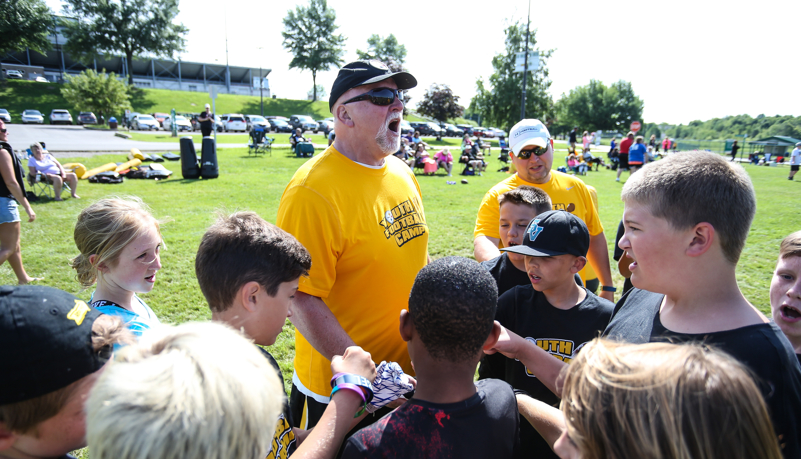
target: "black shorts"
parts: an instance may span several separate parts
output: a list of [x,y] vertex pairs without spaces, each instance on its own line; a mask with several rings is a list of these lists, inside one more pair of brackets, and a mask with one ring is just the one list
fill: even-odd
[[801,166],[797,165],[791,165],[790,168],[791,171],[799,171],[799,167],[801,167]]
[[624,169],[628,170],[630,168],[629,165],[628,161],[629,155],[627,154],[628,153],[624,154],[620,153],[618,157],[618,166],[620,170]]

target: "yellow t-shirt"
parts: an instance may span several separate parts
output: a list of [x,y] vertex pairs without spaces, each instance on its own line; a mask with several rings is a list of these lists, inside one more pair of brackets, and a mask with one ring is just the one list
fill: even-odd
[[[523,180],[516,174],[497,184],[486,193],[481,203],[477,216],[474,232],[474,237],[485,236],[500,239],[499,230],[499,222],[500,214],[499,210],[498,195],[524,185],[540,188],[548,194],[552,201],[554,210],[566,210],[581,218],[587,226],[590,234],[594,236],[604,231],[596,208],[593,203],[591,195],[583,181],[573,176],[556,171],[551,171],[551,178],[547,183],[543,184],[530,183]],[[579,272],[585,282],[585,269]],[[499,241],[499,248],[503,247],[503,243]]]
[[[389,155],[381,168],[375,169],[361,165],[345,157],[332,146],[320,155],[301,166],[285,189],[278,210],[277,225],[292,234],[309,250],[313,262],[309,275],[300,279],[299,290],[322,299],[355,343],[371,353],[375,363],[384,360],[398,362],[406,373],[413,374],[407,348],[398,331],[400,310],[408,308],[408,296],[417,273],[427,262],[428,231],[419,186],[411,170],[398,158]],[[296,330],[295,372],[302,385],[313,393],[327,397],[330,393],[331,363],[313,348],[302,334]]]

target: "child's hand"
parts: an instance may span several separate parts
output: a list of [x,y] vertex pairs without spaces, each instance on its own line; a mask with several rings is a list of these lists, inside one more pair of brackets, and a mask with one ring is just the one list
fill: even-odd
[[414,390],[416,386],[416,380],[403,372],[399,364],[395,362],[389,362],[383,361],[376,370],[377,375],[373,385],[374,397],[367,407],[367,411],[372,413],[384,406],[395,407],[390,403],[403,398],[403,394]]
[[342,356],[336,355],[331,359],[331,369],[334,374],[340,373],[355,374],[364,377],[372,382],[376,377],[376,370],[375,365],[371,359],[371,354],[365,351],[360,346],[351,346],[347,348]]
[[515,359],[518,353],[523,345],[524,345],[526,340],[499,324],[501,331],[498,340],[492,348],[483,350],[485,354],[489,354],[500,353],[509,358]]

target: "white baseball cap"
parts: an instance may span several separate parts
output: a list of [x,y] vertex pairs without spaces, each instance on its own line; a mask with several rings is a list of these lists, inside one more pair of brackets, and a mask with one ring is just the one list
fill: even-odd
[[549,132],[543,123],[536,119],[524,119],[512,127],[509,136],[509,140],[511,148],[516,157],[522,149],[528,146],[535,145],[543,148],[547,146],[550,141],[550,136]]

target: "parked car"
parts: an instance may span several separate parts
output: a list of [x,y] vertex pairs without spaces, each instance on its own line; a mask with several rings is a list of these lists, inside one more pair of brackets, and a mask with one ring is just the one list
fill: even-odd
[[[192,131],[192,125],[190,121],[185,117],[180,115],[176,115],[175,118],[176,129],[179,131]],[[172,126],[171,117],[166,117],[163,122],[163,128],[168,131],[172,131]]]
[[414,130],[409,122],[405,120],[400,121],[400,126],[402,135],[411,134],[415,131]]
[[48,83],[51,82],[45,78],[46,77],[41,76],[37,76],[34,80],[35,82],[39,82]]
[[240,114],[225,114],[221,116],[221,120],[224,132],[236,131],[247,132],[247,123],[244,115]]
[[[413,130],[413,132],[415,131],[419,131],[419,127],[424,123],[421,122],[409,122],[410,125]],[[422,132],[421,133],[422,135]]]
[[263,126],[265,132],[269,132],[270,128],[269,122],[263,117],[259,115],[244,115],[247,123],[247,130],[249,131],[253,129],[253,125],[256,124]]
[[[435,136],[440,134],[441,130],[439,126],[435,123],[431,122],[422,122],[417,124],[416,130],[420,132],[421,135],[431,136]],[[414,126],[414,123],[411,124]]]
[[158,122],[153,116],[145,114],[138,114],[134,116],[131,122],[132,129],[139,130],[158,130],[160,127]]
[[495,135],[493,136],[498,138],[502,137],[507,137],[507,133],[506,132],[502,130],[497,128],[492,127],[487,130],[493,131],[491,132]]
[[6,77],[9,79],[24,79],[24,75],[23,75],[22,71],[18,70],[10,69],[6,71]]
[[78,116],[78,125],[91,124],[97,124],[97,119],[95,115],[91,112],[80,112]]
[[460,137],[464,134],[463,130],[455,126],[456,125],[446,123],[444,126],[445,131],[444,135],[456,137]]
[[485,137],[486,135],[486,129],[482,127],[474,127],[473,130],[472,135],[476,136],[477,137]]
[[324,119],[323,120],[319,120],[317,121],[318,127],[313,132],[317,133],[321,131],[326,135],[328,135],[329,131],[333,129],[334,125],[334,123]]
[[52,125],[59,124],[59,123],[72,125],[73,121],[72,117],[69,111],[64,109],[54,109],[49,116],[49,123]]
[[21,117],[22,120],[22,124],[43,124],[44,121],[43,116],[38,110],[24,110]]
[[292,132],[293,130],[292,126],[288,122],[283,120],[276,117],[266,119],[270,124],[272,130],[276,132]]
[[152,116],[158,121],[160,126],[163,127],[163,124],[165,119],[170,117],[170,114],[164,113],[153,113]]
[[290,117],[289,124],[295,129],[300,128],[303,133],[308,130],[311,131],[317,129],[317,124],[310,116],[304,115],[293,115]]
[[472,126],[468,124],[459,124],[455,126],[463,130],[462,136],[463,135],[465,134],[472,135],[473,130],[473,126]]
[[130,129],[132,126],[133,119],[140,113],[136,112],[130,112],[125,115],[123,120],[124,124],[125,125]]
[[5,123],[11,123],[11,117],[9,112],[5,109],[0,109],[0,119],[4,120]]

